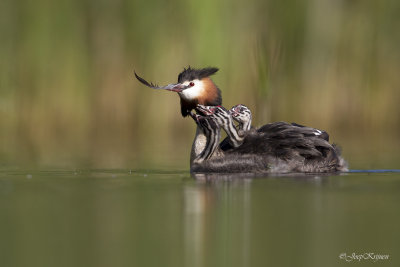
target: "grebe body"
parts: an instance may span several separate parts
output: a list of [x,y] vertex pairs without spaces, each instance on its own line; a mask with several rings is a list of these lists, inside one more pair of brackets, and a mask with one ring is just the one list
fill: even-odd
[[[347,165],[341,156],[338,148],[328,142],[329,138],[328,134],[324,131],[296,124],[291,124],[284,122],[269,123],[257,129],[250,128],[251,123],[247,120],[252,117],[249,109],[241,104],[242,111],[237,114],[237,106],[228,111],[222,107],[209,107],[199,106],[198,109],[205,114],[207,119],[212,121],[227,132],[228,137],[221,144],[214,155],[202,156],[208,160],[191,161],[191,172],[217,172],[224,173],[237,172],[270,173],[309,172],[314,173],[347,171]],[[206,138],[212,142],[215,138],[214,133],[209,131],[205,131]],[[239,122],[239,130],[234,127],[233,118]],[[210,144],[209,147],[216,147]]]

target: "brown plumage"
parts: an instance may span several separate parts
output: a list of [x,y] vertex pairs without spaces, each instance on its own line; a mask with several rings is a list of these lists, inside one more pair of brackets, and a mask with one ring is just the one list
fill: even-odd
[[189,91],[183,91],[178,93],[180,97],[181,103],[181,113],[184,117],[188,115],[192,109],[196,108],[197,104],[208,106],[217,106],[222,105],[222,100],[221,93],[219,89],[209,77],[205,77],[200,80],[195,79],[194,86],[198,86],[200,88],[195,88],[196,90],[195,92],[187,93]]

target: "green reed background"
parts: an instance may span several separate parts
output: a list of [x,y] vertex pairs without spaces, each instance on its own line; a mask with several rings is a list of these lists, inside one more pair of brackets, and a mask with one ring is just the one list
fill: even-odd
[[237,103],[244,103],[253,110],[256,125],[278,120],[293,121],[328,130],[333,140],[342,146],[344,155],[352,168],[399,168],[400,98],[400,2],[385,0],[348,1],[326,0],[283,1],[247,0],[200,1],[174,0],[169,1],[87,0],[50,0],[24,1],[2,0],[0,6],[0,164],[23,164],[43,166],[78,166],[139,168],[144,167],[162,168],[167,167],[188,168],[188,160],[195,127],[191,119],[180,117],[179,98],[175,93],[155,91],[140,85],[133,77],[134,69],[146,79],[162,84],[176,81],[178,72],[189,65],[195,67],[216,66],[221,69],[213,78],[222,91],[224,105],[228,108]]

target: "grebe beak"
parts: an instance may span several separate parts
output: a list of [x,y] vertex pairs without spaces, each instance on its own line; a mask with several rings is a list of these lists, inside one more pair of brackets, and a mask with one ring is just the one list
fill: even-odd
[[229,114],[233,117],[238,117],[239,116],[239,112],[235,109],[237,108],[229,110]]
[[159,86],[155,84],[151,83],[148,82],[136,74],[136,71],[135,73],[135,77],[143,84],[151,88],[156,89],[164,89],[170,91],[177,92],[181,92],[186,89],[190,87],[189,85],[184,85],[180,83],[173,84],[169,84],[165,86]]
[[208,116],[209,115],[213,115],[215,112],[215,107],[211,106],[206,106],[199,104],[197,104],[196,110],[203,114]]

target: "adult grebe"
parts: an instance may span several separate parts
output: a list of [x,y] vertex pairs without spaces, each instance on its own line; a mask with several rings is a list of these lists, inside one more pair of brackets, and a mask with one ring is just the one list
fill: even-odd
[[[347,166],[336,146],[328,143],[329,136],[326,132],[316,129],[296,124],[290,124],[283,122],[279,122],[267,124],[257,129],[251,129],[251,111],[243,105],[235,106],[229,111],[220,106],[205,106],[199,105],[196,109],[207,115],[203,119],[213,122],[207,124],[215,124],[227,132],[230,145],[223,147],[224,141],[219,148],[211,143],[215,142],[215,131],[204,131],[207,139],[207,148],[216,147],[216,152],[203,149],[201,157],[195,154],[195,159],[191,165],[191,171],[196,172],[249,172],[272,173],[305,172],[334,172],[347,171]],[[234,127],[233,118],[239,122],[239,131]],[[208,159],[203,161],[200,159]]]
[[[251,112],[249,121],[244,123],[239,122],[239,131],[235,127],[230,114],[220,106],[220,112],[211,111],[209,116],[202,116],[194,114],[191,110],[195,109],[200,113],[204,115],[207,110],[197,108],[198,103],[205,106],[218,106],[222,104],[221,92],[209,77],[217,72],[217,68],[194,69],[189,67],[179,74],[177,83],[160,87],[147,81],[135,74],[136,78],[146,86],[156,89],[162,89],[177,92],[180,97],[182,116],[190,115],[197,123],[196,133],[192,147],[190,161],[191,171],[196,172],[324,172],[346,171],[346,166],[337,149],[321,137],[316,137],[315,133],[310,136],[306,134],[300,125],[291,125],[283,123],[272,124],[272,126],[264,126],[256,130],[251,130]],[[221,126],[227,132],[230,138],[221,143],[227,145],[219,147],[220,130]]]

